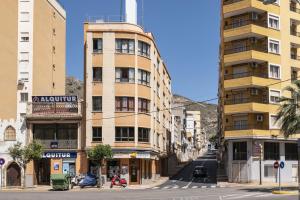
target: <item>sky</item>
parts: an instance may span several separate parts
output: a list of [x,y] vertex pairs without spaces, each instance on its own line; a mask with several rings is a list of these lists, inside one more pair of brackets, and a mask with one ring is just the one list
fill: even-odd
[[[220,10],[219,0],[138,0],[139,7],[138,12],[139,22],[143,21],[143,25],[146,31],[154,34],[158,48],[172,78],[172,90],[174,94],[182,95],[194,100],[201,101],[217,97],[218,77],[218,61]],[[90,17],[113,16],[119,16],[121,8],[121,0],[60,0],[67,13],[67,75],[76,77],[83,80],[83,22]]]

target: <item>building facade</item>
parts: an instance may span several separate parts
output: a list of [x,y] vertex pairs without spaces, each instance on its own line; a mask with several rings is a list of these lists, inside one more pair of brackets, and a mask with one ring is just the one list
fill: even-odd
[[65,91],[65,38],[66,30],[65,26],[66,20],[66,14],[63,8],[54,0],[29,0],[25,1],[19,0],[3,0],[0,9],[2,18],[0,19],[2,26],[0,36],[2,43],[0,50],[1,59],[0,64],[1,68],[0,79],[0,88],[5,96],[0,99],[0,157],[6,159],[2,180],[5,186],[19,186],[21,183],[19,166],[12,162],[12,158],[8,155],[8,148],[17,142],[26,143],[27,139],[27,126],[26,121],[27,103],[31,101],[31,97],[35,95],[64,95]]
[[[113,148],[114,156],[112,160],[107,160],[102,170],[108,181],[115,174],[120,174],[128,180],[130,184],[141,184],[150,182],[161,174],[165,167],[164,160],[167,155],[167,149],[169,148],[171,115],[170,113],[171,89],[171,78],[157,48],[153,35],[144,31],[141,27],[135,24],[124,22],[118,22],[114,23],[99,20],[94,22],[90,21],[84,24],[85,63],[84,74],[84,86],[85,112],[84,116],[86,145],[87,150],[98,144],[108,144]],[[92,171],[93,167],[92,163],[88,162],[88,171]]]
[[[299,5],[297,1],[279,0],[272,4],[257,0],[222,0],[221,15],[222,20],[221,27],[220,72],[219,99],[220,136],[223,147],[224,157],[228,177],[230,182],[258,182],[261,178],[263,182],[274,182],[278,180],[278,172],[273,168],[273,164],[276,160],[285,161],[285,167],[281,172],[282,182],[297,182],[297,149],[296,138],[285,139],[276,120],[278,110],[280,105],[278,101],[280,96],[289,96],[281,90],[297,78],[300,65],[298,49],[300,44],[298,31],[300,19]],[[259,164],[261,159],[261,167]]]

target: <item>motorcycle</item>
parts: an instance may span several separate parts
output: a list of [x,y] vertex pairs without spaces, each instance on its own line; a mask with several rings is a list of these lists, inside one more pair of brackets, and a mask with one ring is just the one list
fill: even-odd
[[78,175],[71,177],[71,189],[75,188],[74,187],[74,186],[78,186],[80,181],[84,179],[84,175]]
[[110,188],[113,188],[113,186],[120,186],[125,188],[127,186],[127,182],[126,179],[122,178],[118,177],[120,176],[114,175],[112,178]]
[[81,180],[80,181],[78,185],[81,187],[79,188],[83,188],[87,186],[94,186],[92,187],[96,186],[98,187],[97,181],[98,177],[94,176],[96,175],[89,174],[86,176]]

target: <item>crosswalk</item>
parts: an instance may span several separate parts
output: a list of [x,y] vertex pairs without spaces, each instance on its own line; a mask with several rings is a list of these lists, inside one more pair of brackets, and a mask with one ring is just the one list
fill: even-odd
[[172,185],[157,186],[150,189],[155,190],[161,190],[178,189],[198,189],[215,188],[222,188],[222,186],[214,185],[187,185],[181,186],[174,184]]
[[222,200],[231,200],[248,199],[254,198],[259,199],[261,199],[274,196],[277,196],[271,193],[263,193],[259,192],[261,193],[250,193],[252,194],[246,193],[248,194],[243,193],[231,194],[222,196],[221,195],[219,199]]

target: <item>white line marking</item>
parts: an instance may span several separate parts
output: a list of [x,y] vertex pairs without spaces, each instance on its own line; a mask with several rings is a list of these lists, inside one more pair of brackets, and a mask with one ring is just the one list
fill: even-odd
[[158,189],[160,187],[154,187],[151,189],[155,190],[153,189]]
[[275,194],[269,193],[265,194],[263,194],[255,196],[256,197],[264,197],[273,196]]
[[241,194],[232,194],[228,195],[224,195],[223,198],[235,196],[239,195]]
[[216,185],[212,185],[211,188],[216,188]]
[[172,183],[176,183],[178,181],[176,180],[172,180]]
[[192,183],[194,179],[193,177],[192,180],[185,186],[181,188],[183,189],[187,189]]
[[207,186],[201,186],[201,188],[207,188]]
[[259,194],[261,193],[254,193],[256,194],[252,194],[240,195],[236,197],[229,198],[227,198],[231,200],[236,199],[242,199],[242,198],[254,196]]
[[192,189],[194,189],[198,188],[198,186],[193,186]]
[[171,186],[166,186],[162,189],[169,189],[170,187]]
[[172,188],[174,189],[178,189],[179,187],[180,186],[176,185]]

